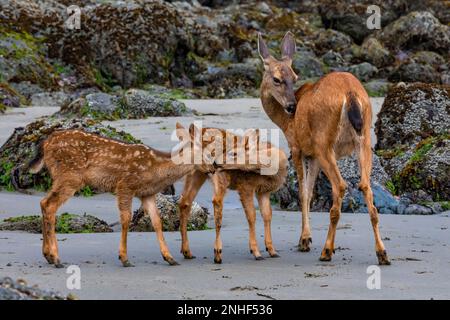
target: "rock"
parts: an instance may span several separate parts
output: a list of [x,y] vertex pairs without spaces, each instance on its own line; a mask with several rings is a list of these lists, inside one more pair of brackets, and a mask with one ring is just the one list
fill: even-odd
[[335,30],[331,29],[327,29],[324,31],[319,33],[318,37],[315,42],[316,49],[320,54],[324,54],[329,50],[334,50],[332,51],[340,52],[351,47],[352,43],[352,39],[345,34]]
[[[388,174],[392,177],[392,187],[398,195],[408,192],[421,191],[435,201],[441,201],[450,199],[450,139],[450,86],[416,83],[411,85],[402,84],[390,89],[379,114],[375,127],[375,132],[377,136],[376,152],[380,156],[383,166]],[[416,197],[412,201],[424,200]]]
[[154,96],[143,90],[129,89],[124,95],[125,113],[129,114],[129,118],[137,119],[152,116],[158,116],[163,117],[187,115],[193,113],[185,105],[185,104],[174,99],[170,99]]
[[0,300],[72,300],[77,298],[74,295],[70,294],[68,296],[64,296],[56,292],[39,289],[36,285],[32,286],[28,286],[27,281],[20,279],[15,281],[8,277],[0,278]]
[[390,51],[385,48],[376,38],[371,37],[365,40],[361,46],[361,53],[362,57],[372,64],[378,67],[383,67],[391,64],[394,62],[394,58]]
[[415,11],[401,17],[376,33],[375,37],[390,48],[397,49],[408,49],[431,50],[448,54],[448,49],[450,46],[450,27],[446,25],[441,24],[439,20],[429,12],[425,11]]
[[12,88],[7,84],[5,83],[0,83],[0,112],[4,112],[7,108],[14,107],[12,108],[17,108],[21,106],[21,101],[23,102],[20,95]]
[[31,83],[30,81],[20,81],[22,82],[14,83],[16,82],[11,82],[9,83],[10,87],[14,89],[18,94],[24,97],[29,101],[31,100],[31,96],[35,94],[40,93],[44,91],[39,85]]
[[33,94],[30,98],[31,100],[31,106],[48,107],[60,107],[70,101],[70,96],[66,93],[62,91],[58,91],[54,92],[42,92]]
[[318,78],[324,75],[324,68],[322,63],[316,56],[312,50],[298,50],[294,56],[293,61],[293,68],[298,74],[301,79]]
[[441,81],[440,67],[445,64],[445,60],[443,57],[436,53],[428,51],[419,51],[410,58],[403,61],[393,72],[389,77],[389,79],[395,81],[418,82],[423,82],[440,83]]
[[[118,131],[112,127],[103,125],[91,119],[65,119],[53,117],[44,117],[23,127],[16,128],[13,133],[0,149],[0,186],[12,191],[14,188],[11,182],[11,170],[16,166],[21,166],[29,162],[33,157],[37,149],[37,145],[55,130],[60,129],[71,129],[76,128],[99,134],[102,136],[117,139],[124,142],[131,143],[142,143],[129,134],[122,131]],[[18,169],[18,178],[21,188],[26,189],[33,188],[39,190],[47,190],[51,184],[51,180],[49,176],[48,172],[45,168],[37,174],[29,174]]]
[[61,110],[53,115],[57,117],[73,117],[77,118],[84,117],[88,117],[97,120],[110,120],[112,121],[120,119],[143,119],[149,117],[159,116],[160,117],[179,116],[192,114],[193,111],[187,108],[184,103],[178,101],[172,98],[166,98],[161,95],[154,95],[144,90],[131,89],[122,94],[116,95],[112,95],[100,92],[89,94],[70,103],[62,106]]
[[377,136],[377,142],[376,149],[379,150],[396,148],[404,145],[409,146],[419,142],[424,138],[432,136],[438,136],[449,132],[450,128],[450,86],[419,83],[405,85],[398,85],[390,89],[386,98],[378,115],[378,119],[375,126],[375,132]]
[[400,0],[388,1],[390,2],[376,0],[364,1],[351,1],[321,0],[319,3],[319,11],[326,27],[331,27],[352,37],[356,42],[361,43],[363,39],[374,31],[366,27],[366,22],[370,14],[366,12],[369,5],[376,5],[380,7],[381,15],[381,26],[384,26],[397,18],[402,11],[404,11],[405,1]]
[[412,204],[408,206],[405,209],[403,214],[408,215],[414,214],[417,215],[429,215],[433,214],[433,210],[432,209],[425,206],[420,205],[416,204]]
[[[164,231],[175,231],[179,230],[180,222],[180,216],[178,204],[179,196],[157,194],[156,201],[159,209]],[[209,213],[207,209],[199,206],[198,203],[194,202],[191,210],[191,214],[188,221],[188,230],[201,230],[205,229]],[[144,214],[143,208],[140,208],[134,212],[130,227],[130,231],[141,232],[147,232],[154,231],[150,217]]]
[[325,65],[332,68],[337,70],[344,67],[346,64],[346,62],[340,53],[336,52],[332,50],[330,50],[324,54],[321,58]]
[[[79,215],[64,213],[57,216],[55,229],[57,233],[95,233],[114,232],[106,222],[91,215],[83,214],[85,215]],[[4,219],[2,223],[0,223],[0,230],[17,231],[24,231],[32,233],[42,233],[42,217],[37,215],[35,216],[24,216]]]
[[365,82],[367,81],[376,75],[378,71],[378,69],[374,66],[367,62],[364,62],[359,64],[350,66],[346,70],[351,73],[357,77],[360,81]]
[[[342,210],[345,212],[368,212],[362,193],[358,190],[358,186],[360,178],[357,159],[353,156],[338,160],[338,164],[342,176],[347,183],[348,187],[343,200],[343,206]],[[399,202],[390,192],[385,186],[389,180],[389,177],[383,169],[377,156],[373,154],[373,168],[371,178],[371,184],[374,195],[374,203],[380,213],[396,213]],[[293,210],[299,210],[298,199],[298,182],[295,170],[291,160],[287,179],[284,186],[272,196],[272,199],[279,204],[282,209]],[[311,206],[311,211],[328,211],[332,203],[331,186],[323,173],[320,173],[316,183],[314,194]]]
[[25,31],[19,32],[12,30],[0,28],[0,67],[1,81],[10,82],[15,82],[28,81],[43,88],[56,88],[58,78],[51,65],[47,62],[45,49],[39,40],[35,38]]
[[374,79],[365,83],[364,86],[370,97],[383,97],[387,94],[388,90],[391,85],[391,83],[385,80],[381,79]]

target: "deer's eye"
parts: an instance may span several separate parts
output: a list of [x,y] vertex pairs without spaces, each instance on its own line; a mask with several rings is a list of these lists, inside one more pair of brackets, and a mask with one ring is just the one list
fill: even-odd
[[273,82],[274,80],[275,85],[280,85],[282,82],[279,78],[275,77],[273,77]]

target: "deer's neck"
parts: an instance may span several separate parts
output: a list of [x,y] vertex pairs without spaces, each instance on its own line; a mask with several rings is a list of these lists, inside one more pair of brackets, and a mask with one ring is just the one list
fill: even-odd
[[174,183],[195,169],[195,166],[192,164],[177,164],[170,160],[159,164],[157,169],[160,180],[159,183],[165,185],[166,187]]
[[290,124],[294,117],[286,113],[281,105],[262,87],[261,92],[261,99],[263,108],[271,120],[286,134],[288,130]]

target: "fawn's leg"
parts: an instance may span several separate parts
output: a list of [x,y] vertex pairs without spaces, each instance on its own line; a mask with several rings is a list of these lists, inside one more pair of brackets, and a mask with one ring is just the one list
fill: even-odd
[[53,264],[58,268],[63,267],[59,258],[57,241],[55,232],[56,214],[59,207],[71,197],[73,196],[76,191],[81,187],[74,181],[60,183],[59,181],[53,181],[53,187],[46,197],[41,200],[40,204],[43,217],[42,223],[43,243],[42,251],[44,256],[48,262],[48,263]]
[[220,173],[213,175],[212,179],[214,190],[214,195],[212,200],[214,209],[214,217],[216,233],[216,236],[214,248],[214,262],[218,264],[222,263],[222,242],[220,233],[222,224],[223,210],[223,201],[228,185],[227,181],[224,179],[220,179]]
[[128,259],[127,254],[127,235],[132,215],[132,201],[133,197],[131,194],[121,193],[118,192],[117,198],[120,215],[121,227],[121,239],[119,249],[119,258],[122,263],[124,267],[135,267]]
[[192,203],[196,196],[199,190],[205,181],[207,177],[207,175],[199,171],[195,171],[195,172],[186,176],[186,178],[183,192],[179,201],[180,217],[180,230],[182,239],[181,252],[185,259],[192,259],[196,257],[192,255],[189,245],[187,229],[187,225],[189,217],[191,213]]
[[274,247],[272,241],[271,228],[272,212],[272,208],[270,202],[270,193],[263,193],[261,194],[257,194],[258,201],[260,209],[261,214],[264,222],[265,236],[265,243],[266,249],[269,253],[270,257],[274,258],[279,256]]
[[249,226],[249,242],[250,252],[254,255],[256,260],[263,260],[264,258],[262,257],[257,244],[255,227],[256,219],[256,211],[254,205],[253,198],[255,193],[254,190],[250,190],[246,189],[246,186],[241,187],[243,188],[238,189],[238,194],[239,192],[241,202],[243,206],[248,222]]
[[370,139],[368,142],[365,138],[361,144],[360,148],[359,157],[359,163],[361,175],[361,180],[359,186],[359,188],[363,193],[368,209],[374,233],[375,239],[375,249],[379,264],[382,265],[390,265],[390,261],[387,254],[383,243],[381,237],[378,224],[379,222],[378,212],[376,208],[373,203],[373,195],[370,183],[370,176],[372,168],[372,153],[370,143]]
[[142,205],[144,212],[150,216],[153,227],[156,233],[160,248],[160,250],[164,260],[168,262],[171,265],[179,265],[173,258],[171,254],[165,241],[162,229],[162,224],[159,210],[156,204],[156,196],[152,195],[141,199],[142,201]]
[[322,251],[320,259],[322,261],[331,261],[332,255],[334,252],[334,244],[336,232],[336,228],[340,217],[342,202],[346,187],[346,183],[342,178],[338,167],[333,148],[319,154],[317,158],[323,171],[330,181],[332,188],[332,192],[333,204],[330,210],[330,224],[326,241],[324,248]]

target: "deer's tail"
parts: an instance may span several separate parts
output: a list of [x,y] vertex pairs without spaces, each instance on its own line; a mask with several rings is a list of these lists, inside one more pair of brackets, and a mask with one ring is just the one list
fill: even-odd
[[27,163],[20,165],[15,166],[11,171],[10,178],[11,184],[13,185],[14,189],[20,192],[28,193],[22,186],[20,180],[20,172],[29,172],[35,174],[41,171],[45,165],[44,161],[43,140],[38,145],[37,149],[34,156],[32,160]]
[[353,128],[354,128],[358,135],[361,135],[361,133],[363,125],[363,121],[361,111],[361,107],[359,100],[358,100],[353,92],[348,92],[346,96],[346,102],[347,112],[348,118]]

